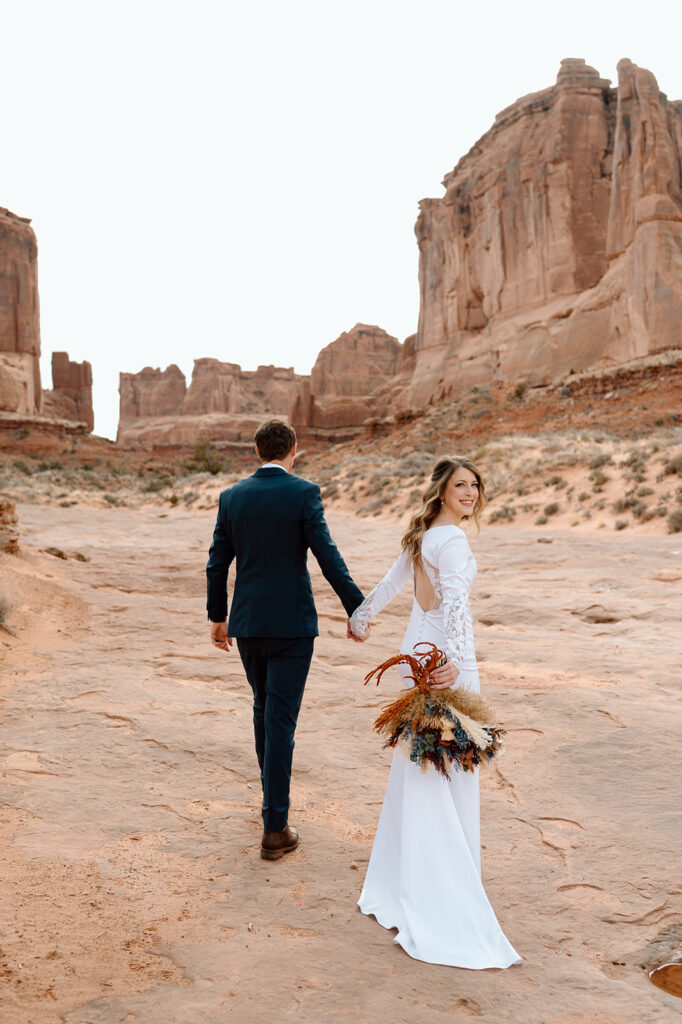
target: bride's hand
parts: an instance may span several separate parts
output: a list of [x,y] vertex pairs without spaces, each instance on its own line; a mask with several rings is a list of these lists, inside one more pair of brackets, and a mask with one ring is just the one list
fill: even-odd
[[430,674],[431,684],[431,689],[443,689],[452,687],[456,682],[459,675],[459,670],[450,662],[448,662],[439,668],[434,669]]
[[347,638],[354,640],[356,642],[363,642],[369,638],[370,632],[370,625],[368,624],[365,634],[363,637],[357,636],[353,633],[349,619],[347,622]]

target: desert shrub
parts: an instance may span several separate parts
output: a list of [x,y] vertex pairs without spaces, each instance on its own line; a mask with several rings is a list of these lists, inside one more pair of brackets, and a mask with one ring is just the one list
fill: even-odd
[[664,467],[663,466],[665,475],[678,475],[682,476],[682,453],[665,462]]
[[548,518],[546,516],[542,515],[535,520],[535,525],[543,525],[547,523],[548,522]]
[[223,459],[219,452],[209,442],[204,440],[196,443],[193,452],[193,461],[187,464],[187,469],[191,472],[207,472],[214,476],[224,468]]
[[499,521],[504,521],[508,522],[513,520],[516,515],[516,509],[512,506],[506,505],[498,509],[494,510],[490,515],[489,519],[489,523],[492,524]]
[[625,512],[627,506],[626,505],[625,500],[621,498],[615,501],[612,506],[612,511],[616,514]]
[[618,531],[625,529],[628,525],[628,520],[617,520],[615,524],[615,529]]
[[23,474],[29,476],[33,474],[33,469],[26,464],[23,460],[15,460],[12,465]]
[[46,471],[54,469],[61,469],[61,461],[54,459],[50,460],[42,460],[38,465],[38,471]]
[[6,596],[0,594],[0,625],[7,627],[7,622],[12,610],[12,604]]
[[655,516],[660,517],[665,517],[668,513],[668,507],[665,505],[659,505],[653,510]]
[[578,497],[578,501],[581,502],[588,500],[590,498],[590,494],[586,492],[582,492]]
[[555,487],[557,489],[561,489],[567,486],[567,481],[559,475],[554,475],[549,479],[548,484]]
[[667,519],[668,531],[671,533],[675,533],[682,532],[682,509],[676,509],[668,515]]
[[597,487],[601,487],[610,480],[610,477],[600,469],[595,469],[590,474],[590,479],[595,483],[595,490]]
[[333,499],[338,497],[339,492],[339,488],[338,483],[334,482],[329,484],[322,490],[321,495],[323,500],[329,499]]
[[184,493],[182,497],[185,504],[189,506],[196,501],[199,497],[199,493],[191,490]]
[[117,507],[120,507],[123,503],[118,495],[109,493],[105,493],[103,496],[105,501],[110,505]]
[[557,514],[559,511],[559,505],[557,502],[553,502],[547,505],[546,505],[543,511],[545,516],[551,516]]
[[162,491],[165,487],[170,485],[171,482],[169,478],[157,477],[150,480],[143,486],[142,491],[146,493],[156,493]]
[[512,394],[512,397],[517,400],[522,400],[526,392],[527,388],[527,384],[523,383],[520,383],[516,385]]
[[172,507],[175,507],[179,502],[179,498],[177,494],[173,493],[169,498],[169,502]]
[[589,463],[590,469],[595,470],[607,464],[612,463],[612,455],[605,453],[600,453],[593,458]]
[[358,511],[361,516],[366,516],[370,515],[377,516],[386,508],[386,502],[382,497],[378,497],[362,506]]
[[649,496],[654,494],[654,490],[649,487],[640,487],[637,492],[638,496],[641,497]]

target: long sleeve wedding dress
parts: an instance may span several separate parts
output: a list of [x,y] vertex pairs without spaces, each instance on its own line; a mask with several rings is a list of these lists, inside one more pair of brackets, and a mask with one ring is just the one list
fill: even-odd
[[[405,756],[398,745],[394,754],[374,844],[359,903],[362,913],[373,915],[383,927],[399,929],[394,939],[410,956],[426,962],[474,969],[505,968],[522,960],[503,934],[481,882],[479,787],[478,771],[452,771],[448,780],[432,769],[422,770]],[[474,644],[472,619],[468,597],[476,572],[476,563],[463,529],[453,525],[431,527],[422,538],[422,563],[427,579],[417,580],[410,557],[404,550],[381,582],[371,592],[351,617],[351,630],[363,637],[368,623],[412,580],[416,594],[400,653],[412,653],[416,644],[426,641],[435,643],[459,670],[456,686],[480,691]],[[404,679],[410,670],[400,666]]]

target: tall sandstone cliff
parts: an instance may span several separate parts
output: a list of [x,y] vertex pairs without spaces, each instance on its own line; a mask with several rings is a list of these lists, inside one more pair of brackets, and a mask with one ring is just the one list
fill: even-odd
[[0,207],[0,411],[33,415],[41,412],[39,304],[37,278],[37,241],[29,220],[18,216]]
[[420,313],[416,344],[416,366],[409,386],[399,397],[399,404],[413,409],[499,379],[546,384],[574,370],[619,363],[669,348],[682,347],[682,103],[667,101],[651,73],[625,60],[619,62],[617,90],[582,60],[564,59],[554,87],[522,98],[499,114],[493,126],[444,180],[445,196],[422,201],[416,229],[420,254]]

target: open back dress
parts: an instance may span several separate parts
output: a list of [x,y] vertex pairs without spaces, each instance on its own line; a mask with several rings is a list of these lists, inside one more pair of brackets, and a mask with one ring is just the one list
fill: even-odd
[[[388,929],[398,929],[394,940],[412,957],[426,962],[473,969],[505,968],[522,960],[504,935],[481,882],[479,784],[478,770],[464,772],[453,769],[448,780],[432,769],[424,770],[409,760],[398,743],[394,753],[372,852],[359,903],[360,909]],[[409,581],[414,585],[414,602],[400,652],[413,654],[415,645],[425,641],[434,643],[460,671],[455,686],[480,691],[468,594],[476,574],[476,563],[464,531],[455,525],[433,526],[422,537],[420,568],[415,572],[409,553],[403,551],[382,581],[375,587],[351,617],[351,630],[362,637],[370,620],[380,613]],[[400,666],[405,685],[410,686],[409,668]]]

